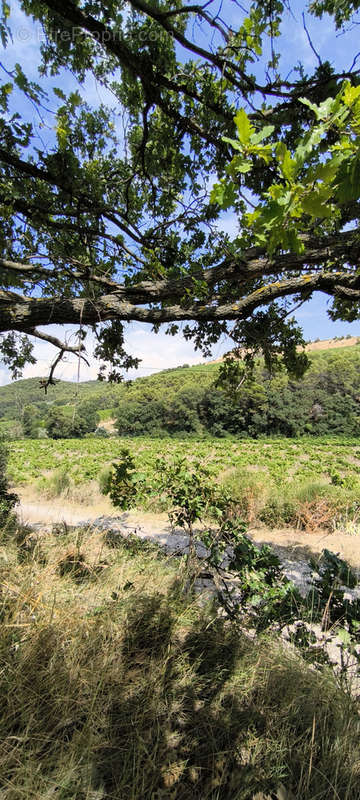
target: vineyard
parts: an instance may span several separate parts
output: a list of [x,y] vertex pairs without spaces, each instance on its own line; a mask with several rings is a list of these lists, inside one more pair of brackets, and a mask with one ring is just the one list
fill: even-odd
[[340,438],[303,439],[299,440],[279,438],[259,440],[238,440],[232,439],[220,440],[206,439],[200,440],[167,438],[155,439],[144,437],[133,439],[112,438],[108,440],[90,438],[83,440],[19,440],[11,443],[10,452],[9,475],[14,486],[31,484],[50,470],[61,467],[65,469],[75,484],[79,485],[87,481],[97,479],[102,468],[117,458],[122,447],[128,447],[148,479],[156,483],[155,464],[159,457],[169,458],[173,456],[184,455],[205,461],[217,476],[234,467],[249,468],[266,473],[275,484],[280,486],[287,482],[323,478],[329,481],[337,474],[351,483],[360,482],[360,441],[356,438]]

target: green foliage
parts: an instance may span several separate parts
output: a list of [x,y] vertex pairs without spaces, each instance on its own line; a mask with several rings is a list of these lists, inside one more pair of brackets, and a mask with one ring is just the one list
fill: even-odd
[[189,537],[189,553],[191,557],[194,553],[194,523],[210,518],[218,519],[222,517],[228,501],[227,495],[216,490],[210,470],[199,461],[191,462],[187,459],[179,457],[170,463],[160,459],[157,463],[157,470],[161,474],[159,490],[165,492],[169,507],[169,518],[172,525],[177,525],[183,528]]
[[27,364],[33,364],[37,362],[32,353],[33,346],[28,337],[16,332],[12,332],[0,337],[0,354],[2,362],[12,370],[12,376],[15,380],[21,376],[23,368]]
[[46,426],[47,435],[51,438],[56,439],[71,438],[73,434],[73,428],[71,420],[67,418],[63,412],[57,409],[51,408],[47,417]]
[[110,435],[108,431],[102,426],[99,426],[99,428],[98,426],[93,434],[99,438],[109,438]]
[[90,399],[75,407],[71,416],[67,416],[64,410],[57,408],[51,408],[47,416],[46,423],[46,430],[49,437],[54,439],[71,438],[81,437],[90,432],[94,432],[98,419],[96,408],[96,401]]
[[[333,298],[330,315],[347,321],[359,317],[358,261],[360,91],[356,49],[349,53],[349,71],[336,64],[336,47],[331,63],[319,52],[317,66],[311,70],[312,57],[299,63],[297,41],[303,42],[304,32],[289,4],[278,0],[267,3],[254,0],[248,8],[227,6],[220,22],[215,8],[136,2],[107,3],[58,5],[56,0],[22,0],[21,11],[32,24],[43,26],[44,40],[31,50],[31,67],[38,75],[36,83],[26,72],[25,61],[5,64],[0,100],[3,117],[0,131],[1,295],[0,353],[15,377],[34,359],[30,337],[46,337],[41,325],[79,323],[78,344],[84,349],[88,329],[96,330],[95,356],[101,360],[100,377],[120,381],[123,372],[139,362],[125,351],[125,323],[135,319],[159,329],[164,322],[170,335],[182,334],[207,356],[224,335],[229,335],[236,352],[242,347],[256,357],[263,353],[266,370],[274,373],[281,363],[293,378],[302,375],[307,365],[305,353],[296,351],[302,337],[290,314],[318,290]],[[144,433],[199,431],[198,409],[184,396],[172,407],[153,404],[155,423],[143,412],[140,427]],[[313,16],[328,14],[322,45],[332,52],[338,29],[359,9],[358,0],[314,0],[306,11]],[[11,41],[13,18],[9,2],[3,2],[0,35],[4,50]],[[119,431],[139,434],[134,408],[129,423],[119,411]],[[81,90],[91,80],[106,88],[104,101]],[[225,232],[223,209],[233,207],[237,233]],[[41,140],[31,112],[52,115],[41,123]],[[60,358],[75,346],[59,342]],[[48,78],[58,76],[56,87]],[[203,25],[199,41],[197,25]]]
[[265,629],[274,621],[283,624],[290,622],[298,615],[301,604],[301,596],[292,582],[285,577],[280,566],[279,559],[269,546],[264,544],[258,547],[252,542],[250,538],[243,534],[234,544],[232,557],[229,564],[229,570],[235,573],[238,581],[238,588],[234,588],[228,592],[229,596],[225,599],[225,607],[233,614],[249,613],[255,627],[259,631]]
[[334,16],[337,27],[340,27],[346,22],[350,20],[352,15],[354,14],[359,7],[359,0],[313,0],[310,4],[310,11],[321,18],[326,13]]
[[76,399],[82,404],[86,400],[96,400],[96,408],[101,409],[105,407],[110,407],[116,402],[116,388],[109,385],[105,385],[96,381],[85,381],[78,384],[59,380],[53,387],[49,388],[47,396],[40,384],[40,378],[30,378],[13,382],[0,388],[1,405],[0,410],[0,417],[8,419],[20,419],[25,407],[29,405],[35,406],[43,419],[51,406],[73,406]]
[[[248,216],[248,227],[253,233],[258,244],[265,247],[272,257],[278,248],[293,250],[298,253],[304,252],[304,244],[301,234],[308,230],[308,220],[325,220],[340,214],[341,206],[359,200],[359,173],[360,87],[351,85],[350,81],[345,81],[334,98],[330,96],[317,106],[307,98],[299,98],[301,102],[309,108],[315,119],[290,152],[284,141],[274,141],[264,146],[263,140],[272,137],[274,126],[266,126],[257,134],[243,108],[234,119],[237,128],[238,140],[223,139],[231,144],[236,153],[226,170],[227,174],[228,194],[232,191],[236,197],[238,174],[252,171],[255,160],[260,159],[273,166],[273,170],[278,176],[278,180],[267,187],[256,210]],[[227,207],[232,203],[224,202],[221,196],[220,184],[215,185],[212,190],[211,200]]]
[[360,632],[360,600],[356,599],[345,598],[346,588],[353,589],[357,584],[357,578],[348,563],[335,554],[325,548],[318,562],[312,561],[312,565],[315,572],[315,576],[310,594],[310,601],[313,612],[321,618],[324,629],[327,630],[341,621],[342,626],[346,626],[351,641],[352,637],[355,644],[358,640]]
[[[95,438],[70,440],[26,440],[9,443],[10,452],[9,477],[14,485],[34,485],[39,479],[39,475],[61,468],[68,474],[75,488],[97,480],[105,465],[116,461],[121,447],[126,447],[131,453],[147,487],[151,489],[151,500],[141,492],[137,502],[140,507],[154,508],[150,503],[156,503],[157,511],[166,508],[165,497],[161,500],[159,487],[161,478],[157,465],[158,459],[170,460],[183,457],[185,451],[190,460],[199,461],[222,483],[238,505],[242,517],[259,519],[266,504],[268,519],[276,517],[280,526],[297,518],[301,503],[314,497],[313,486],[321,488],[320,500],[325,496],[329,501],[332,519],[340,521],[343,516],[356,521],[359,508],[360,476],[360,451],[358,438],[340,437],[305,437],[301,439],[263,438],[256,439],[227,437],[229,438],[199,439],[163,438],[159,439],[140,437],[120,440],[116,438],[100,440]],[[345,481],[342,485],[331,484],[331,476],[336,473]]]
[[121,448],[120,455],[120,460],[112,465],[112,469],[103,482],[103,494],[109,494],[113,505],[123,510],[127,510],[136,505],[140,488],[143,483],[143,476],[136,471],[134,459],[128,448]]
[[[174,461],[157,460],[156,468],[161,477],[158,487],[168,498],[168,514],[171,524],[181,527],[188,537],[188,566],[193,581],[196,574],[196,541],[201,542],[206,549],[205,561],[218,575],[218,599],[231,619],[246,620],[259,631],[267,628],[274,622],[281,625],[291,624],[302,616],[305,620],[309,615],[312,621],[321,620],[325,629],[340,620],[347,625],[351,644],[355,643],[360,627],[360,600],[350,601],[344,599],[344,585],[354,589],[357,580],[349,565],[325,549],[319,562],[312,565],[318,572],[309,597],[305,600],[289,579],[284,575],[279,558],[267,544],[258,547],[246,534],[246,526],[239,516],[234,496],[216,484],[210,470],[200,462],[177,457]],[[135,469],[135,463],[128,450],[123,450],[121,464],[115,465],[109,481],[109,494],[114,504],[125,510],[136,504],[140,489],[145,494],[152,489],[140,481]],[[308,485],[299,492],[301,502],[312,502],[322,490],[322,486]],[[117,546],[117,538],[112,531],[110,535],[111,546]],[[275,503],[272,499],[266,509],[269,514]],[[295,517],[295,508],[293,508],[291,522]],[[305,647],[302,638],[300,644]]]
[[[249,368],[244,360],[227,359],[219,365],[215,363],[164,371],[159,374],[114,387],[94,382],[79,385],[78,390],[71,384],[57,384],[52,390],[51,399],[45,402],[44,395],[33,379],[18,382],[0,389],[1,406],[4,414],[4,421],[12,419],[25,420],[27,434],[42,435],[47,418],[50,435],[67,438],[80,437],[95,430],[99,436],[103,435],[95,428],[99,414],[105,419],[116,415],[118,432],[123,436],[197,436],[205,432],[218,437],[230,435],[252,436],[273,435],[295,436],[336,434],[357,435],[359,429],[360,365],[360,354],[357,346],[311,353],[311,365],[301,379],[289,378],[271,354],[270,373],[261,360],[256,360]],[[74,404],[76,390],[79,394],[79,401]],[[115,412],[111,411],[111,403],[117,406]]]
[[23,410],[22,420],[22,424],[23,432],[24,436],[28,438],[37,438],[39,431],[41,420],[39,409],[33,405],[26,405]]
[[[359,429],[360,363],[356,348],[349,348],[350,352],[330,351],[311,355],[311,368],[301,380],[288,379],[282,371],[271,378],[261,362],[257,362],[251,374],[248,378],[245,364],[233,360],[225,361],[223,366],[211,365],[207,368],[192,368],[176,375],[176,371],[137,381],[126,390],[118,410],[118,430],[121,435],[160,435],[178,433],[197,433],[202,429],[216,436],[231,434],[255,436],[270,435],[300,436],[305,434],[324,435],[328,433],[356,435]],[[212,374],[215,379],[212,386]]]

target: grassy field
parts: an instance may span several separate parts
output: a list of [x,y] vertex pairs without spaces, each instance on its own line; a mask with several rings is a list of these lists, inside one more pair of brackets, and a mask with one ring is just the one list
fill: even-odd
[[[259,572],[246,572],[254,594],[266,591],[265,608],[269,621],[254,628],[254,608],[261,619],[257,600],[246,624],[246,607],[235,617],[225,615],[220,597],[194,593],[186,558],[168,557],[155,544],[132,537],[125,539],[94,529],[73,530],[62,524],[34,532],[11,519],[0,533],[0,796],[6,800],[206,800],[360,800],[359,705],[344,674],[338,674],[301,641],[285,646],[278,633],[284,621],[323,617],[326,595],[322,606],[295,599],[291,613],[284,600],[289,584],[259,585]],[[113,439],[13,441],[9,469],[13,484],[69,502],[73,488],[99,490],[104,468],[120,457],[122,446],[130,448],[149,488],[138,501],[143,508],[158,503],[159,459],[170,460],[179,455],[208,464],[217,480],[229,489],[244,517],[262,518],[268,525],[285,521],[291,507],[298,521],[314,519],[316,508],[328,524],[325,512],[333,502],[333,521],[342,508],[356,517],[360,492],[360,444],[350,439],[267,440]],[[277,609],[274,625],[268,606]]]
[[64,493],[82,502],[82,491],[86,500],[101,489],[101,477],[109,466],[120,457],[122,447],[128,447],[134,456],[137,468],[145,478],[146,487],[138,499],[138,508],[155,511],[166,510],[158,491],[159,478],[158,457],[168,461],[177,456],[185,456],[190,460],[197,459],[210,468],[215,478],[229,489],[243,517],[252,523],[259,519],[270,527],[288,524],[307,528],[325,527],[346,520],[349,526],[360,519],[360,444],[358,439],[330,438],[242,440],[236,439],[152,439],[144,437],[125,439],[115,437],[103,440],[92,438],[81,440],[18,440],[10,444],[9,476],[14,487],[32,487],[39,496],[50,497]]
[[313,671],[296,650],[284,649],[271,633],[252,641],[218,613],[216,601],[202,602],[188,590],[184,563],[178,559],[168,560],[154,546],[129,539],[114,549],[99,531],[68,532],[64,527],[49,534],[3,529],[0,539],[1,611],[0,642],[0,693],[2,709],[0,724],[0,792],[2,800],[159,800],[268,800],[272,798],[295,800],[356,800],[360,794],[359,717],[355,702],[328,669]]

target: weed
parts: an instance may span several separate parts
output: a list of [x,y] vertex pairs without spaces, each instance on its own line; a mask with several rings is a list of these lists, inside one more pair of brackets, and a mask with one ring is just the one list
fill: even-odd
[[227,493],[230,494],[234,503],[234,511],[241,517],[251,523],[255,522],[259,518],[259,514],[268,501],[272,489],[268,474],[260,471],[252,472],[239,467],[234,467],[221,483]]

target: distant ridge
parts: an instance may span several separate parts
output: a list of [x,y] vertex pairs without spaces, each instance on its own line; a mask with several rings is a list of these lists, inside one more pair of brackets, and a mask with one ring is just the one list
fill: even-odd
[[[181,429],[185,433],[205,429],[218,435],[218,430],[234,432],[234,418],[237,425],[236,433],[263,432],[264,409],[268,409],[267,430],[283,434],[292,430],[298,435],[308,432],[312,424],[311,410],[317,397],[326,410],[327,416],[318,420],[316,430],[360,434],[359,409],[360,393],[360,336],[308,343],[310,367],[299,384],[289,381],[286,376],[264,383],[261,362],[256,368],[257,372],[254,393],[250,387],[245,392],[242,404],[235,419],[234,408],[214,387],[221,360],[189,366],[185,364],[117,385],[92,381],[77,384],[60,381],[45,395],[37,378],[21,380],[0,388],[0,434],[14,438],[19,437],[25,406],[36,406],[35,417],[39,418],[39,430],[44,427],[50,408],[57,407],[63,418],[72,418],[75,409],[97,409],[104,435],[114,432],[113,420],[118,416],[122,430],[128,435],[147,434],[165,430],[162,420],[173,433]],[[278,408],[277,427],[272,423],[274,407]],[[308,417],[297,411],[298,405],[301,410],[306,405]],[[280,395],[283,387],[288,389],[282,401]]]
[[[306,352],[315,351],[326,351],[331,349],[335,349],[357,345],[360,341],[360,334],[359,337],[352,336],[352,337],[333,338],[329,339],[315,341],[307,343],[305,347]],[[214,364],[223,362],[223,357],[221,357],[206,363]]]
[[328,350],[329,349],[353,346],[360,342],[360,336],[358,337],[353,337],[335,338],[310,342],[306,346],[306,351]]

